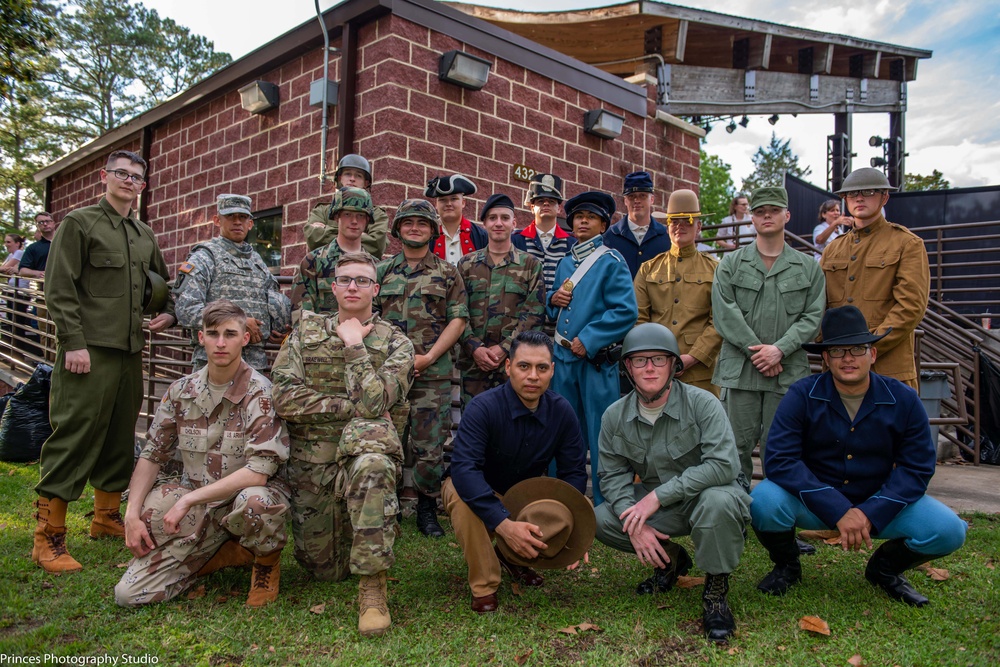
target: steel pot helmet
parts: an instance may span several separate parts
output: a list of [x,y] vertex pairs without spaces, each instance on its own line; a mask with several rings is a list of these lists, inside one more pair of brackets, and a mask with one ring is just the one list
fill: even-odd
[[366,213],[368,217],[368,224],[372,223],[374,216],[374,212],[371,197],[367,190],[361,188],[343,187],[336,190],[329,212],[328,218],[332,219],[341,211],[354,211]]
[[408,199],[401,202],[395,213],[390,229],[391,235],[396,238],[400,238],[399,225],[406,218],[415,217],[425,219],[431,224],[432,230],[430,244],[440,235],[440,217],[433,205],[425,200],[421,199]]
[[626,358],[633,353],[657,351],[668,353],[676,359],[675,368],[679,371],[683,366],[680,351],[674,334],[666,327],[658,323],[650,322],[637,325],[625,337],[622,348],[622,357]]
[[835,194],[843,194],[851,191],[866,190],[877,190],[892,191],[898,189],[890,184],[886,176],[881,170],[869,167],[865,167],[853,171],[845,178],[841,187]]
[[342,171],[347,168],[352,168],[357,169],[363,172],[367,180],[367,186],[370,186],[373,180],[369,160],[358,154],[347,154],[342,157],[338,163],[337,169],[335,173],[335,180],[338,184]]

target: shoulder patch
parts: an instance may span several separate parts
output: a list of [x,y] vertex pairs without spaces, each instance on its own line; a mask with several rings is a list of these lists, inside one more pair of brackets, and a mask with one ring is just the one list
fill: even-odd
[[192,263],[185,261],[178,268],[179,273],[189,274],[195,267]]

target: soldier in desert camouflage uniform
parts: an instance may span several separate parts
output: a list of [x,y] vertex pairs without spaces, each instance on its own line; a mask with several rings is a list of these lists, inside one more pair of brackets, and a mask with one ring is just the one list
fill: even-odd
[[402,450],[398,433],[410,410],[405,398],[412,382],[414,347],[400,330],[372,313],[372,303],[379,290],[374,259],[364,253],[351,253],[339,257],[333,289],[339,312],[329,316],[305,310],[280,352],[272,369],[275,404],[278,414],[287,420],[292,441],[287,477],[292,487],[292,518],[296,560],[321,580],[342,580],[350,572],[359,575],[359,631],[365,636],[383,634],[391,624],[387,603],[386,571],[394,562],[393,547],[398,509],[395,484],[401,473]]
[[[162,400],[131,479],[125,521],[126,544],[135,557],[115,589],[116,602],[123,607],[171,600],[192,586],[197,577],[224,567],[254,563],[248,606],[258,607],[277,599],[281,552],[286,542],[285,520],[290,496],[282,469],[290,451],[286,429],[273,410],[270,382],[241,359],[241,351],[250,339],[244,311],[229,301],[216,301],[205,307],[199,341],[209,350],[208,367],[173,382]],[[186,472],[182,483],[156,483],[161,466],[174,458],[178,450]]]
[[[212,219],[220,231],[220,236],[194,246],[188,259],[178,268],[174,291],[176,315],[179,324],[194,331],[200,329],[203,309],[207,303],[221,299],[226,299],[240,306],[248,315],[247,325],[251,341],[243,350],[243,357],[254,370],[266,372],[268,367],[264,346],[265,341],[279,344],[290,329],[290,301],[281,292],[278,283],[254,248],[245,241],[253,224],[250,197],[225,193],[217,198],[217,213]],[[196,371],[206,365],[206,352],[194,336],[195,347],[192,358],[193,367]]]
[[[336,195],[331,203],[322,203],[314,207],[310,214],[303,231],[308,250],[313,250],[326,246],[338,236],[339,226],[335,213]],[[335,180],[338,187],[362,188],[369,191],[372,183],[371,167],[368,160],[357,154],[347,154],[339,161],[335,176]],[[388,216],[383,207],[372,206],[373,220],[362,236],[362,244],[365,251],[380,259],[385,251]]]
[[293,323],[299,320],[300,310],[309,310],[318,313],[336,313],[338,306],[332,290],[332,285],[338,258],[345,253],[365,252],[362,247],[362,235],[373,220],[373,207],[369,193],[362,188],[349,187],[337,189],[329,214],[339,224],[337,236],[328,244],[311,251],[304,257],[296,274],[291,298]]
[[440,219],[434,207],[424,200],[412,199],[400,203],[392,223],[391,234],[402,241],[402,252],[378,265],[380,289],[378,300],[383,318],[399,327],[413,342],[415,350],[415,379],[409,393],[410,411],[405,447],[407,468],[412,466],[413,485],[418,495],[417,524],[423,534],[440,538],[444,533],[437,520],[436,513],[443,469],[443,443],[450,429],[452,349],[465,329],[468,313],[464,284],[455,267],[430,251],[430,245],[440,232]]
[[505,382],[504,362],[508,357],[511,343],[519,332],[540,328],[543,324],[545,292],[542,263],[527,253],[512,246],[511,237],[514,227],[514,203],[506,195],[494,194],[485,203],[480,217],[488,233],[488,246],[466,255],[458,262],[458,271],[465,284],[468,297],[469,320],[462,338],[464,353],[458,365],[462,372],[463,406],[467,405],[473,396]]

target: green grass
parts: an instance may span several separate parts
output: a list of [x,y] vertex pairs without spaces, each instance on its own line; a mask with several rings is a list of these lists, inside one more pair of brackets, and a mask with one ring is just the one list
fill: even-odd
[[[1000,595],[992,559],[1000,560],[1000,515],[971,514],[968,543],[956,554],[933,565],[950,570],[949,580],[937,582],[916,571],[909,578],[932,602],[919,610],[891,601],[862,579],[866,556],[820,545],[818,555],[803,558],[805,580],[784,598],[765,598],[754,586],[771,567],[762,548],[752,537],[731,585],[730,601],[739,627],[728,647],[711,646],[701,637],[700,586],[651,597],[634,595],[635,584],[649,573],[632,558],[595,544],[590,566],[578,572],[549,572],[544,586],[515,596],[506,578],[500,589],[501,612],[483,617],[471,612],[463,558],[451,535],[433,542],[418,534],[411,519],[405,520],[389,587],[393,627],[384,638],[364,640],[356,633],[356,578],[337,583],[313,582],[285,548],[279,602],[254,612],[243,606],[249,583],[249,571],[224,571],[205,578],[206,595],[130,611],[117,608],[112,591],[129,556],[121,543],[87,539],[85,513],[92,509],[92,491],[70,506],[68,546],[85,571],[61,576],[47,575],[30,561],[33,490],[38,466],[0,465],[0,664],[13,664],[10,657],[95,656],[153,660],[159,665],[518,665],[685,665],[845,665],[857,653],[867,666],[997,665],[1000,661]],[[829,623],[831,636],[818,636],[799,629],[798,618],[817,615]],[[597,624],[603,631],[566,636],[558,629],[585,622]],[[326,604],[322,614],[311,613],[311,606]]]

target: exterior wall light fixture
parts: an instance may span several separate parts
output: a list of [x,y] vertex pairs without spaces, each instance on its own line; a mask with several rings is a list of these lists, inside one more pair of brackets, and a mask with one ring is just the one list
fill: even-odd
[[439,78],[445,81],[470,90],[480,90],[486,85],[492,64],[486,60],[458,50],[454,50],[443,53],[439,62]]
[[584,130],[588,133],[606,139],[616,139],[621,135],[623,128],[625,117],[603,109],[594,109],[586,112],[584,118]]
[[241,97],[241,105],[243,109],[253,114],[259,114],[277,108],[279,103],[279,93],[278,86],[272,83],[264,81],[255,81],[239,89],[239,93]]

